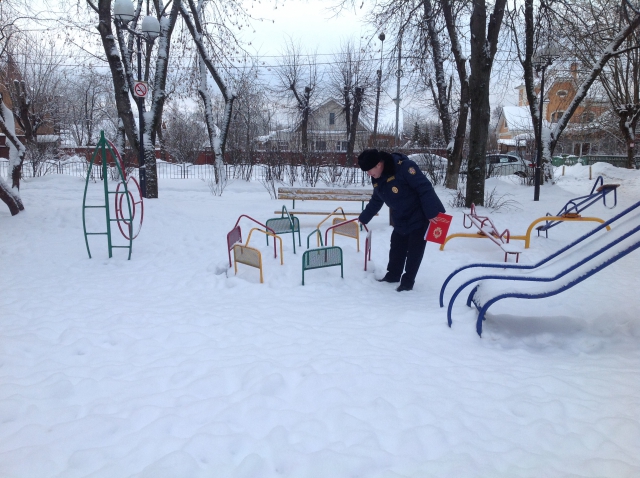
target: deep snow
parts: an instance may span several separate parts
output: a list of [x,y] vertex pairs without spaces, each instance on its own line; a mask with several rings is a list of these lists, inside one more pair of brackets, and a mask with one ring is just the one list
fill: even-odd
[[[108,260],[105,238],[91,238],[93,259],[88,259],[82,231],[81,208],[84,182],[78,178],[51,175],[23,182],[22,195],[26,210],[14,218],[0,207],[0,476],[5,477],[447,477],[640,477],[640,409],[639,388],[640,356],[639,279],[640,253],[636,252],[561,295],[542,300],[503,300],[490,309],[481,339],[475,333],[476,312],[459,299],[453,309],[453,328],[447,327],[445,310],[437,305],[442,280],[456,268],[472,262],[503,261],[503,252],[489,240],[455,239],[442,251],[430,243],[414,291],[399,293],[389,284],[374,281],[384,273],[391,230],[386,209],[373,222],[373,260],[367,272],[351,238],[337,237],[345,256],[344,280],[336,268],[308,271],[301,287],[301,258],[307,236],[322,218],[302,216],[302,248],[293,256],[290,235],[283,236],[285,265],[281,266],[260,235],[250,240],[263,253],[265,283],[260,285],[258,270],[240,264],[237,277],[227,268],[226,235],[242,213],[264,222],[282,206],[257,182],[233,181],[220,198],[212,195],[204,181],[181,179],[160,181],[160,199],[146,201],[145,221],[129,262],[123,249]],[[478,211],[491,216],[497,227],[521,235],[535,218],[558,211],[569,199],[590,192],[589,167],[573,166],[555,184],[542,187],[540,202],[532,202],[533,190],[512,178],[490,179],[486,187],[516,202],[518,208]],[[640,198],[640,171],[628,171],[597,163],[592,172],[620,185],[616,209],[595,205],[584,214],[608,219]],[[520,262],[533,263],[594,227],[596,223],[571,223],[552,228],[548,239],[535,237]],[[461,210],[448,208],[454,219],[450,233],[463,231]],[[300,209],[335,208],[336,204],[301,204]],[[104,225],[103,217],[90,217],[90,228]],[[102,185],[92,184],[90,193],[99,197]],[[445,203],[450,200],[447,190],[436,188]],[[244,238],[252,225],[241,221]]]

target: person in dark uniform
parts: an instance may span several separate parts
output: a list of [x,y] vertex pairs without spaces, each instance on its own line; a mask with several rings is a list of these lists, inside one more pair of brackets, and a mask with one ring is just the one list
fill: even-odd
[[358,156],[359,167],[372,178],[373,192],[371,199],[359,217],[359,221],[366,226],[385,204],[390,208],[392,224],[394,228],[391,236],[389,258],[386,275],[379,282],[400,283],[396,291],[411,291],[424,254],[426,244],[424,237],[430,221],[445,210],[432,185],[416,164],[406,156],[399,153],[390,153],[373,149],[366,149]]

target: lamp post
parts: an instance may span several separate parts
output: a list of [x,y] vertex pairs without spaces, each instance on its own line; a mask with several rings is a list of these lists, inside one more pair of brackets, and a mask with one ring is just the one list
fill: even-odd
[[381,51],[380,68],[377,72],[377,88],[375,110],[374,120],[373,141],[373,146],[376,146],[377,138],[378,117],[379,111],[379,104],[381,89],[382,68],[383,60],[383,46],[385,38],[386,38],[384,33],[380,33],[378,37],[381,42]]
[[537,126],[538,130],[537,143],[537,152],[534,175],[534,201],[539,201],[541,180],[542,180],[542,131],[544,107],[544,96],[545,74],[546,70],[558,56],[552,48],[548,47],[542,49],[539,54],[534,57],[532,62],[534,67],[537,72],[541,73],[541,77],[539,101],[539,121]]
[[[137,82],[142,81],[142,39],[151,46],[160,33],[160,25],[157,19],[149,14],[149,4],[147,0],[147,14],[141,24],[140,32],[128,27],[128,23],[134,18],[135,14],[133,3],[131,0],[115,0],[113,13],[116,20],[124,28],[136,37],[137,55]],[[145,151],[143,135],[144,135],[144,96],[136,95],[136,101],[139,113],[139,172],[140,186],[142,197],[147,198],[146,183],[146,172],[144,155]]]

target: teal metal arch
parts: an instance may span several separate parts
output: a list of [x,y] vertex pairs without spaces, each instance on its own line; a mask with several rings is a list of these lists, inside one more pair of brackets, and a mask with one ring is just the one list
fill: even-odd
[[[126,177],[120,157],[116,150],[104,136],[104,131],[101,131],[100,138],[91,158],[87,171],[83,199],[82,217],[85,242],[89,258],[92,258],[89,245],[88,236],[93,235],[107,235],[108,257],[112,258],[112,252],[114,248],[123,248],[128,249],[128,261],[131,257],[133,238],[133,211],[129,192],[127,186]],[[87,192],[92,170],[97,154],[101,154],[101,177],[103,182],[104,192],[104,204],[87,204]],[[105,212],[106,226],[106,231],[94,232],[88,232],[86,225],[86,209],[104,208]],[[124,194],[127,200],[127,207],[128,217],[124,217],[126,212],[123,210],[122,218],[111,218],[109,195],[114,195],[117,201],[116,194]],[[129,233],[127,241],[129,245],[114,245],[111,232],[111,222],[122,221],[128,227]],[[123,192],[111,191],[109,189],[107,155],[107,150],[115,160],[119,181],[123,188]]]

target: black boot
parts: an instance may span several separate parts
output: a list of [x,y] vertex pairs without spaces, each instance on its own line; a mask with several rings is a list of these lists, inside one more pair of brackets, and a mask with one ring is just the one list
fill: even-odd
[[391,277],[388,272],[383,278],[376,280],[379,282],[397,283],[401,281],[399,280],[401,279],[392,277]]
[[405,284],[400,284],[397,288],[396,290],[399,292],[406,291],[411,291],[413,287],[409,285]]

